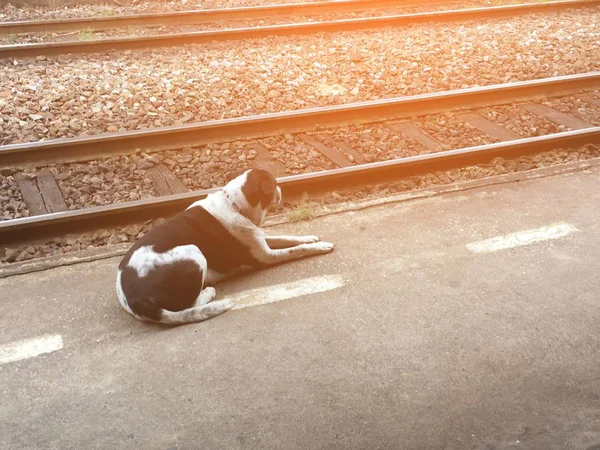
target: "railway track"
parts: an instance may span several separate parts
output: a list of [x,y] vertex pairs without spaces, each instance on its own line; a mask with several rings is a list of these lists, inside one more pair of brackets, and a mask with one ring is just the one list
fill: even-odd
[[[95,31],[128,27],[151,27],[206,24],[216,22],[224,22],[246,20],[258,20],[278,17],[309,16],[324,14],[359,12],[377,9],[422,7],[422,2],[415,0],[342,0],[333,2],[326,1],[303,3],[281,4],[247,7],[182,11],[164,13],[134,14],[118,16],[90,17],[62,19],[0,22],[0,35],[7,35],[39,32],[52,33],[76,31],[86,29]],[[428,6],[460,3],[459,0],[435,0],[428,2]]]
[[0,168],[12,165],[36,164],[47,164],[65,161],[81,161],[113,155],[130,154],[142,148],[146,151],[159,151],[250,138],[257,138],[279,134],[313,131],[315,127],[324,128],[366,121],[376,121],[388,118],[400,119],[460,109],[465,109],[516,102],[521,99],[552,95],[560,95],[597,88],[600,84],[600,71],[582,74],[456,90],[431,94],[427,94],[276,113],[149,129],[63,139],[57,139],[0,146]]
[[[35,216],[0,221],[0,242],[10,247],[34,240],[41,242],[71,233],[83,233],[101,228],[126,226],[174,213],[223,184],[222,173],[248,167],[266,168],[278,175],[286,198],[298,198],[304,191],[314,194],[374,183],[403,184],[408,179],[433,177],[435,183],[457,182],[480,170],[467,167],[491,166],[473,177],[531,169],[538,166],[599,156],[598,150],[600,142],[600,73],[586,74],[395,99],[220,121],[154,130],[22,144],[0,147],[0,173],[15,180],[20,192],[14,192]],[[111,171],[110,160],[130,153],[127,170],[140,176],[129,186],[148,184],[154,198],[79,209],[75,197],[99,195],[110,182],[105,175]],[[78,176],[71,161],[88,161],[99,157],[104,159],[88,162],[85,170],[96,173],[96,179],[86,179],[89,193],[78,191],[67,198],[70,178]],[[304,156],[304,163],[293,165],[286,160],[286,146]],[[424,186],[419,182],[403,186],[409,190]],[[213,179],[210,189],[203,189],[206,179]],[[187,146],[196,147],[174,151]]]
[[302,35],[326,32],[353,31],[389,27],[401,27],[428,22],[443,23],[472,20],[496,19],[538,13],[545,13],[573,8],[595,8],[600,6],[600,0],[563,0],[547,2],[454,10],[445,11],[352,19],[335,20],[319,22],[204,31],[158,35],[103,39],[97,40],[5,45],[0,46],[0,58],[19,58],[68,54],[75,54],[150,48],[154,48],[213,42],[263,38],[270,36],[279,36]]

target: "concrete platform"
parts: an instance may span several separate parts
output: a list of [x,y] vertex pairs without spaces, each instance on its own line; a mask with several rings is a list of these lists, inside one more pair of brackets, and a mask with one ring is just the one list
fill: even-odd
[[[286,265],[229,282],[218,289],[218,297],[230,295],[247,305],[290,297],[283,301],[232,311],[205,323],[170,329],[142,324],[117,307],[114,291],[115,258],[0,279],[0,414],[0,448],[5,449],[531,449],[600,449],[600,174],[597,168],[578,173],[473,190],[320,218],[312,222],[278,226],[271,233],[317,234],[338,244],[333,254]],[[39,341],[54,351],[37,356]],[[20,350],[33,357],[10,362]],[[302,286],[309,286],[313,293],[299,296]]]

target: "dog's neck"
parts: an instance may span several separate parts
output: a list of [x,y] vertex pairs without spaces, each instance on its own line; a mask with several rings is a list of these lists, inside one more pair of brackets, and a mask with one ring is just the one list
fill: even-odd
[[236,212],[238,212],[243,215],[242,211],[232,198],[229,196],[228,192],[224,189],[223,188],[223,192],[227,200],[231,205]]
[[260,223],[257,223],[252,217],[245,213],[243,209],[239,207],[239,206],[235,201],[233,198],[231,198],[227,191],[223,188],[223,192],[226,199],[234,210],[249,220],[257,226],[260,226]]

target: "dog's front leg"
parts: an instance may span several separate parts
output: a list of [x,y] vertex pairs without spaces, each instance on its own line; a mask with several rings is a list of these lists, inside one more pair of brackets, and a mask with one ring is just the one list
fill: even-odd
[[309,235],[305,236],[264,236],[268,246],[272,249],[283,249],[305,244],[315,243],[320,241],[320,238],[318,236]]
[[261,263],[267,266],[271,265],[275,265],[287,262],[306,257],[319,255],[329,253],[334,249],[334,244],[327,242],[323,242],[303,243],[290,248],[276,249],[271,249],[265,240],[253,248],[252,254]]

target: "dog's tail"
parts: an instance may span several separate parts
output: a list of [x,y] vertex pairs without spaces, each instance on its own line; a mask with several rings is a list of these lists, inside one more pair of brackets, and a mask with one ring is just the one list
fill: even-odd
[[179,311],[171,311],[163,309],[160,310],[160,318],[158,322],[169,325],[178,325],[204,321],[221,314],[233,307],[233,303],[230,299],[213,301],[204,305],[190,308]]

